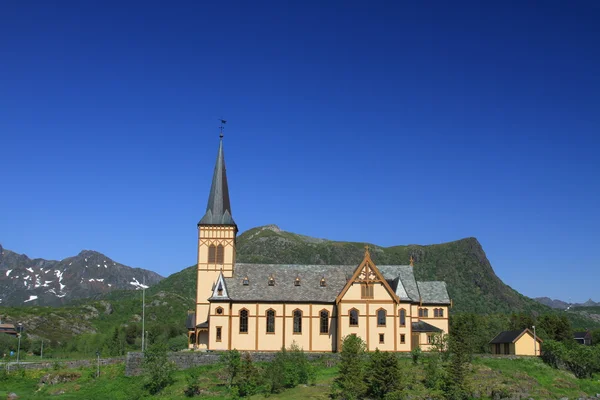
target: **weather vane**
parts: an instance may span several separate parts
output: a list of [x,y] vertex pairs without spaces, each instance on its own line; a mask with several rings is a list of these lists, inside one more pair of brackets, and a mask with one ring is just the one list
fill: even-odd
[[224,126],[225,125],[227,121],[221,118],[219,120],[221,123],[220,128],[219,126],[220,132],[220,138],[223,138],[223,134]]

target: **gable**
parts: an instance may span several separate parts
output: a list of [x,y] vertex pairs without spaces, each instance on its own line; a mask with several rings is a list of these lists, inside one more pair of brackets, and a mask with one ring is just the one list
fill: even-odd
[[399,299],[395,292],[371,259],[368,248],[366,248],[364,259],[356,269],[353,274],[337,297],[335,302],[339,302],[345,299],[356,300],[360,299],[387,300],[392,300],[399,303]]
[[222,271],[214,285],[212,294],[209,300],[228,300],[229,298],[228,292],[224,277]]

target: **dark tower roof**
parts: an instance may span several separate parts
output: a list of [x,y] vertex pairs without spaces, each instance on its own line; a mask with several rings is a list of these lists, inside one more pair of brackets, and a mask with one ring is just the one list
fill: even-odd
[[217,158],[214,170],[212,182],[205,214],[197,225],[225,225],[238,227],[232,218],[226,171],[223,148],[223,142],[221,137]]

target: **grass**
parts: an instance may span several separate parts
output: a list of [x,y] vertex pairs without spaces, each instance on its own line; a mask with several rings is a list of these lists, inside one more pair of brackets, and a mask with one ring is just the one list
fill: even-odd
[[[0,380],[0,398],[5,398],[8,393],[14,392],[22,399],[40,399],[57,396],[62,399],[136,399],[150,398],[169,399],[184,399],[187,371],[177,371],[174,376],[176,382],[155,396],[151,396],[143,389],[144,377],[124,377],[124,364],[101,366],[101,377],[95,378],[95,368],[82,368],[56,371],[50,370],[28,370],[14,372],[8,379]],[[479,391],[481,398],[490,398],[492,391],[514,393],[519,393],[525,398],[543,399],[576,398],[594,396],[600,392],[600,376],[590,379],[579,380],[567,372],[552,369],[537,359],[474,358],[472,379],[474,391]],[[318,364],[316,386],[300,386],[269,397],[276,399],[298,400],[303,399],[327,399],[331,390],[330,386],[337,373],[337,367],[328,367]],[[201,384],[204,389],[201,398],[216,399],[229,399],[228,392],[222,381],[220,365],[195,367],[200,373]],[[72,381],[53,385],[39,385],[41,377],[49,373],[66,373],[76,373],[80,377]],[[405,366],[416,369],[415,376],[423,377],[423,365],[413,367],[410,359],[399,359]],[[415,399],[428,396],[426,392],[413,393]],[[264,393],[250,398],[256,400],[266,397]]]

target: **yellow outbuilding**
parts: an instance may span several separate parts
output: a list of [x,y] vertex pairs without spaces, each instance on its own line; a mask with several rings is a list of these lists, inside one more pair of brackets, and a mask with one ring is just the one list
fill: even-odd
[[513,355],[540,356],[541,350],[542,340],[527,328],[523,330],[503,331],[496,336],[490,343],[492,354],[503,355]]

